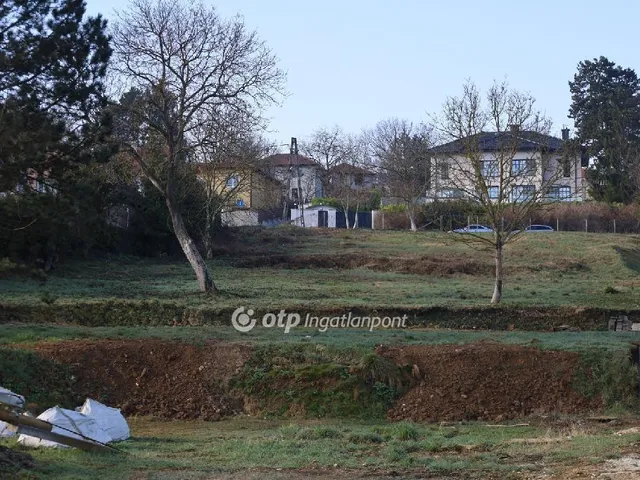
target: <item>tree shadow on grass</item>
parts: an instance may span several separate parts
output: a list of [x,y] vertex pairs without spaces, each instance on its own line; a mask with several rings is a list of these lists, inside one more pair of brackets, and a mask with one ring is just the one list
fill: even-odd
[[638,274],[640,274],[640,249],[636,248],[635,249],[629,248],[625,248],[617,247],[616,250],[620,255],[622,260],[626,267]]

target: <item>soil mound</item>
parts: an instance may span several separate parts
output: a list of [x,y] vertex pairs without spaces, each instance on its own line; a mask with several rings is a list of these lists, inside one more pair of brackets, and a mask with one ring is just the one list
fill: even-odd
[[[601,408],[601,400],[582,397],[572,387],[580,362],[579,354],[486,342],[468,345],[378,347],[376,352],[402,367],[406,366],[416,381],[388,413],[390,420],[438,421],[481,420],[500,421],[535,414],[560,413],[580,413]],[[145,339],[141,340],[90,340],[40,344],[31,347],[42,356],[70,367],[75,378],[74,392],[80,398],[87,396],[122,409],[125,414],[152,415],[165,418],[218,420],[222,417],[252,411],[252,402],[260,405],[261,393],[258,389],[245,398],[229,385],[231,378],[239,378],[243,367],[250,357],[252,349],[246,345],[209,342],[199,345]],[[331,389],[332,376],[311,377],[291,378],[292,385],[268,383],[270,389],[291,390],[312,383],[312,389]],[[328,394],[326,401],[334,401]]]
[[415,376],[419,378],[418,384],[400,398],[389,412],[389,418],[393,420],[407,419],[417,421],[491,420],[498,421],[535,414],[543,414],[552,412],[569,413],[601,408],[601,400],[584,398],[573,390],[572,383],[579,365],[579,355],[571,352],[549,351],[532,348],[506,345],[490,342],[480,342],[475,344],[460,346],[454,345],[430,346],[378,347],[379,354],[391,359],[398,364],[410,366]]
[[243,400],[227,396],[225,385],[242,367],[250,355],[250,347],[234,344],[206,344],[202,346],[152,340],[101,340],[97,341],[74,341],[38,345],[33,348],[42,356],[70,366],[77,380],[75,390],[78,395],[94,398],[122,409],[124,414],[151,415],[176,419],[197,418],[215,421],[223,416],[236,414],[243,411]]
[[0,446],[0,477],[2,476],[2,472],[13,472],[21,470],[35,468],[35,463],[33,459],[30,455],[12,450],[4,446]]

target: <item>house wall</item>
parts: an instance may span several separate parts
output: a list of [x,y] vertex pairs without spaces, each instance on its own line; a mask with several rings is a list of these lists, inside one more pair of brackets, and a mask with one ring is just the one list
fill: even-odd
[[288,166],[280,166],[272,168],[273,176],[283,184],[283,191],[285,196],[289,199],[293,199],[293,191],[298,188],[298,170],[300,174],[300,188],[302,191],[303,200],[311,201],[314,198],[319,198],[323,196],[322,185],[318,166],[304,165],[298,167],[294,165],[290,171]]
[[[240,208],[262,210],[272,208],[279,205],[281,201],[281,185],[276,181],[260,173],[250,170],[241,170],[226,168],[218,168],[212,173],[201,173],[200,176],[203,181],[210,182],[216,194],[227,196],[231,189],[233,191],[228,200],[228,204],[226,208]],[[239,181],[237,187],[231,187],[227,186],[227,180],[233,177]],[[242,206],[237,205],[240,199],[242,202]]]
[[221,212],[221,219],[222,225],[230,227],[247,226],[256,226],[260,225],[258,217],[258,212],[249,210],[235,210],[227,212]]
[[249,207],[253,209],[262,210],[267,210],[279,206],[281,203],[281,187],[280,183],[255,172],[252,177],[251,188],[251,192],[249,196]]
[[[473,190],[473,177],[471,173],[471,163],[464,155],[452,155],[445,158],[432,158],[432,188],[426,192],[427,199],[450,198],[450,191],[458,187],[464,190]],[[514,156],[514,160],[532,160],[536,162],[536,168],[532,175],[522,174],[516,183],[520,185],[533,185],[537,191],[547,184],[558,167],[561,157],[557,155],[545,158],[544,162],[548,164],[544,172],[542,171],[541,156],[540,152],[520,151]],[[571,168],[567,177],[562,176],[556,179],[553,186],[569,186],[571,190],[571,201],[582,201],[586,199],[586,190],[583,170],[578,156],[571,164]],[[481,161],[496,161],[496,155],[490,152],[486,152],[481,155]],[[441,167],[444,163],[448,165],[449,178],[443,178]],[[493,186],[489,176],[487,180],[487,186]]]

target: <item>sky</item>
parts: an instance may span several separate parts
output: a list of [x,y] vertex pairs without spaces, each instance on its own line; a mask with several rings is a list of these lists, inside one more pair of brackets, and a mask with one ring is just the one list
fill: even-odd
[[[287,96],[280,105],[271,108],[265,113],[270,120],[268,137],[279,143],[287,143],[292,136],[303,139],[320,127],[341,126],[346,132],[357,133],[385,118],[396,117],[416,122],[427,121],[429,113],[439,113],[447,97],[460,94],[465,80],[470,79],[483,91],[495,81],[507,80],[512,88],[532,94],[536,99],[538,108],[553,120],[553,132],[559,136],[562,126],[573,127],[573,121],[567,117],[571,99],[568,84],[576,72],[579,61],[605,56],[624,67],[640,70],[640,52],[637,34],[640,4],[637,0],[540,0],[524,2],[516,0],[236,0],[202,0],[215,7],[224,18],[240,14],[249,28],[256,30],[280,60],[279,66],[287,72]],[[126,10],[129,0],[86,0],[89,14],[101,13],[110,20],[116,10]]]

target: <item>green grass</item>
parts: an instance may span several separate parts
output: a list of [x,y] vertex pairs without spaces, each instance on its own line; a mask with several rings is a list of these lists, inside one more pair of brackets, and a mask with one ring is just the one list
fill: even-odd
[[152,338],[170,341],[181,341],[198,344],[210,340],[249,343],[256,345],[298,344],[321,345],[344,349],[356,349],[362,352],[369,352],[377,345],[425,345],[464,344],[486,340],[547,349],[583,352],[597,350],[627,352],[631,345],[638,337],[636,332],[582,332],[466,331],[430,329],[385,330],[363,331],[351,329],[333,329],[323,332],[313,329],[296,328],[287,334],[276,328],[257,328],[248,333],[241,333],[228,326],[156,327],[95,327],[64,325],[15,325],[7,324],[0,329],[0,345],[66,340],[116,338]]
[[[635,448],[639,435],[614,436],[615,426],[588,426],[569,420],[547,425],[491,427],[475,423],[425,426],[410,423],[390,424],[384,422],[304,421],[293,424],[281,421],[240,418],[213,423],[176,421],[162,422],[146,418],[131,419],[132,439],[118,445],[123,455],[85,453],[77,450],[27,450],[35,457],[38,468],[22,478],[82,479],[86,478],[119,479],[142,475],[146,478],[259,478],[298,478],[305,478],[310,468],[318,473],[339,472],[343,478],[379,474],[387,469],[398,470],[403,478],[424,474],[424,470],[460,478],[486,478],[487,474],[506,475],[513,471],[561,470],[584,458],[595,464],[619,456],[623,450]],[[0,444],[18,448],[14,441],[4,440]]]
[[[54,305],[116,300],[169,302],[192,307],[202,306],[230,308],[243,304],[258,308],[359,306],[364,307],[467,306],[488,304],[492,288],[492,251],[458,241],[450,234],[430,233],[358,231],[306,231],[287,229],[251,229],[237,232],[229,242],[232,253],[222,254],[209,264],[221,292],[216,299],[198,295],[194,275],[186,261],[121,257],[64,263],[44,280],[41,276],[3,276],[0,280],[0,303],[11,305]],[[591,306],[621,309],[640,308],[640,279],[637,266],[640,255],[640,240],[637,236],[559,232],[549,235],[527,235],[505,249],[506,274],[504,303],[508,305],[535,306]],[[472,275],[440,273],[418,274],[404,273],[393,261],[410,263],[424,257],[456,266],[456,262],[472,262],[482,273]],[[362,265],[354,269],[331,268],[304,268],[309,255],[349,258],[356,257],[364,258]],[[236,265],[249,260],[255,266],[274,254],[290,258],[293,268],[262,267],[258,268],[240,268]],[[391,263],[381,268],[372,264],[391,258]]]

